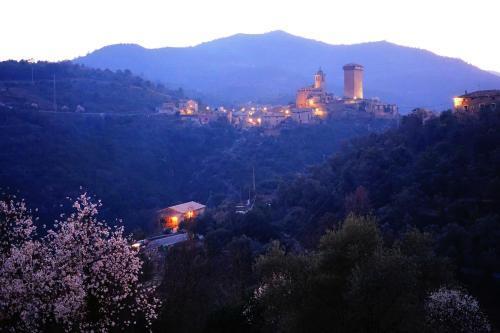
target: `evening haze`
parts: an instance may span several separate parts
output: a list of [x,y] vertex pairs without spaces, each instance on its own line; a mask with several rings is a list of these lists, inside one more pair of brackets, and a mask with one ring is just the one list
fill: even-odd
[[275,1],[265,0],[243,1],[225,0],[203,1],[188,0],[178,1],[138,1],[120,0],[99,1],[93,0],[82,1],[52,0],[48,1],[26,0],[9,0],[2,2],[2,13],[0,43],[1,47],[0,60],[13,59],[59,60],[72,59],[109,44],[124,43],[136,43],[148,48],[156,48],[168,46],[189,46],[238,33],[261,33],[273,30],[283,30],[293,34],[333,44],[350,44],[370,41],[385,40],[402,45],[426,49],[441,55],[460,58],[483,69],[500,71],[500,46],[495,42],[499,29],[496,16],[500,9],[500,2],[496,0],[459,1],[451,0],[392,1],[388,0],[332,1]]

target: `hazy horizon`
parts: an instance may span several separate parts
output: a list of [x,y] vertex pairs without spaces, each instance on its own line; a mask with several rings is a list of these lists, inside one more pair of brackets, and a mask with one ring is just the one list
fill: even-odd
[[493,0],[479,0],[464,7],[465,2],[446,0],[438,2],[429,0],[409,3],[395,2],[389,0],[375,1],[360,0],[354,8],[349,2],[337,2],[319,1],[305,8],[303,3],[298,1],[266,1],[242,2],[223,0],[208,2],[192,0],[177,3],[166,3],[149,0],[138,2],[128,0],[99,2],[95,0],[70,2],[59,0],[40,1],[22,0],[6,2],[2,6],[6,15],[0,22],[0,30],[9,32],[0,37],[2,48],[0,59],[30,59],[55,61],[73,59],[110,44],[131,43],[150,48],[191,46],[240,33],[257,34],[281,29],[291,34],[332,44],[354,44],[384,40],[399,45],[425,49],[443,56],[459,58],[482,69],[500,71],[500,47],[491,42],[491,34],[498,30],[494,14],[500,9],[500,3]]

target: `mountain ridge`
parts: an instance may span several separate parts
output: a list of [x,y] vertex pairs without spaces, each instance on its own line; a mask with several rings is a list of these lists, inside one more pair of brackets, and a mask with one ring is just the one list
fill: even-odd
[[342,95],[342,64],[356,62],[365,65],[365,92],[367,97],[378,97],[387,102],[399,104],[404,111],[421,106],[439,110],[450,108],[452,97],[466,90],[492,89],[500,87],[500,78],[465,62],[461,59],[441,56],[427,50],[399,45],[386,41],[334,45],[290,34],[281,30],[261,34],[237,34],[187,47],[169,47],[148,49],[136,44],[115,44],[104,47],[74,61],[92,67],[116,69],[128,69],[149,79],[159,81],[174,87],[181,87],[191,95],[200,98],[209,103],[238,104],[250,101],[265,103],[285,103],[293,101],[296,89],[311,83],[313,73],[321,66],[327,75],[327,86],[337,95]]

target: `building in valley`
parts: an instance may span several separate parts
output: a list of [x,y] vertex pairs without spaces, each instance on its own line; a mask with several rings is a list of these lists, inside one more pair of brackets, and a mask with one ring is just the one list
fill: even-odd
[[192,201],[168,207],[158,211],[159,219],[162,225],[163,229],[170,230],[177,233],[180,223],[184,221],[193,219],[201,215],[205,212],[206,206],[197,202]]

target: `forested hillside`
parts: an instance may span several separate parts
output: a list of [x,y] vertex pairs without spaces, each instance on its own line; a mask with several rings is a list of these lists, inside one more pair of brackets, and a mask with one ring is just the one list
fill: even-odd
[[157,209],[194,199],[213,207],[224,201],[235,202],[247,198],[252,181],[252,170],[255,170],[258,192],[272,194],[280,180],[302,171],[308,166],[322,161],[351,138],[382,130],[394,125],[391,121],[372,119],[347,119],[328,122],[315,126],[292,126],[282,129],[279,135],[268,136],[261,130],[240,131],[223,121],[200,127],[173,117],[158,115],[131,115],[127,116],[72,113],[42,113],[35,111],[0,111],[0,184],[18,192],[44,215],[55,215],[58,211],[58,205],[68,196],[75,197],[82,187],[102,199],[105,204],[105,216],[111,218],[123,218],[130,231],[136,227],[149,230]]
[[[40,207],[43,222],[63,209],[57,206],[68,195],[76,198],[81,184],[104,201],[104,217],[123,217],[130,230],[152,219],[155,209],[175,202],[193,199],[209,203],[210,209],[203,217],[182,225],[192,235],[199,236],[169,249],[159,271],[161,282],[155,293],[162,303],[152,327],[157,332],[168,326],[174,332],[213,332],[230,331],[253,332],[295,332],[333,330],[340,332],[396,331],[401,332],[488,332],[497,327],[500,260],[498,241],[500,233],[498,185],[500,111],[483,111],[476,114],[455,114],[447,112],[425,122],[419,113],[405,116],[397,127],[371,119],[333,119],[317,126],[285,127],[277,137],[260,130],[239,131],[223,122],[200,128],[174,118],[142,115],[123,117],[74,114],[42,114],[34,112],[3,112],[1,118],[5,130],[2,134],[1,183],[20,190],[32,207]],[[254,167],[257,179],[257,203],[247,214],[236,214],[230,203],[246,197]],[[142,281],[151,281],[154,263],[144,256]]]
[[[264,302],[266,306],[256,308],[260,317],[257,321],[271,330],[301,327],[315,330],[330,325],[346,331],[379,327],[381,331],[417,331],[422,322],[415,314],[419,305],[413,310],[404,306],[419,304],[419,292],[433,287],[425,284],[452,285],[457,283],[474,291],[494,320],[499,312],[498,302],[494,295],[499,292],[500,248],[498,241],[500,234],[500,198],[498,191],[500,184],[500,111],[485,111],[478,114],[454,114],[445,111],[438,117],[425,122],[418,113],[404,117],[398,128],[356,139],[327,161],[311,169],[309,173],[297,176],[294,180],[281,183],[278,196],[271,206],[261,205],[243,217],[223,209],[197,224],[197,230],[206,234],[207,251],[225,257],[233,251],[235,238],[244,238],[250,250],[278,238],[285,248],[274,247],[258,265],[255,278],[261,277],[265,287],[256,303]],[[351,226],[348,214],[372,216],[377,227]],[[381,244],[394,248],[379,252]],[[338,297],[337,303],[321,296]],[[309,251],[319,251],[319,257],[311,255]],[[425,236],[414,232],[418,230],[427,232]],[[364,304],[376,300],[370,307]],[[413,320],[412,328],[405,326]],[[231,245],[224,245],[232,238]]]
[[48,62],[30,63],[26,61],[6,61],[0,63],[0,110],[29,110],[71,112],[112,113],[153,113],[163,102],[174,101],[182,97],[182,91],[169,89],[134,75],[128,70],[113,72],[109,70],[92,69],[69,62],[52,63]]

